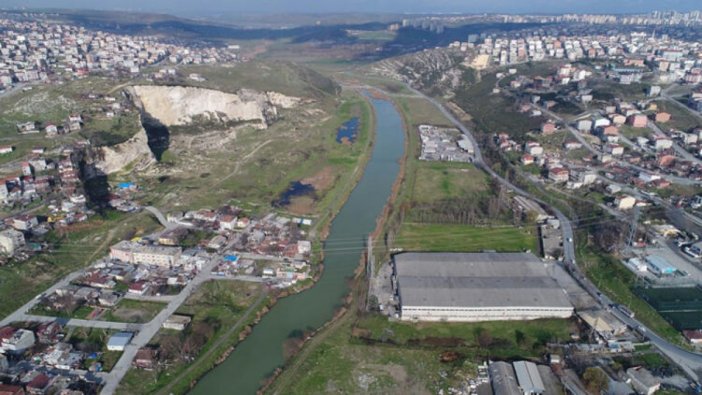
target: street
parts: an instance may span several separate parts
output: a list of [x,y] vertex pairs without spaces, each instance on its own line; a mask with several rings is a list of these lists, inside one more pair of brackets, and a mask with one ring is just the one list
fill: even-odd
[[[571,270],[572,275],[594,299],[599,301],[601,308],[605,308],[613,303],[610,299],[601,293],[597,288],[580,270],[576,264],[576,256],[574,244],[574,234],[571,222],[562,212],[554,207],[550,207],[544,202],[501,177],[483,162],[481,151],[479,146],[469,130],[460,122],[440,103],[434,99],[407,85],[412,92],[423,97],[430,102],[446,116],[456,127],[470,139],[475,148],[475,164],[484,170],[499,182],[511,189],[516,193],[536,201],[552,210],[561,223],[563,242],[564,262]],[[690,352],[668,342],[649,330],[634,318],[625,315],[616,309],[612,309],[614,315],[632,328],[642,328],[648,339],[664,354],[684,370],[690,377],[699,382],[702,370],[702,355]],[[584,139],[576,130],[570,132],[579,140]],[[584,141],[583,146],[592,147]],[[562,122],[561,118],[555,117]],[[569,130],[573,128],[569,126]]]

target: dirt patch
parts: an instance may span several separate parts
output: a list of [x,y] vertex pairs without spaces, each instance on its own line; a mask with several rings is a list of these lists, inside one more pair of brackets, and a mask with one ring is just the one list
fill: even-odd
[[296,215],[304,215],[311,214],[315,207],[315,199],[310,196],[299,196],[291,199],[290,204],[286,207],[289,212]]
[[326,166],[321,170],[314,175],[310,177],[303,179],[300,181],[302,184],[311,185],[314,187],[315,191],[319,192],[324,191],[332,187],[337,177],[332,166]]
[[120,308],[118,308],[113,312],[113,316],[124,322],[130,322],[134,323],[141,322],[146,322],[149,320],[148,313],[141,310]]
[[406,370],[404,366],[393,364],[388,364],[382,365],[371,364],[365,366],[372,370],[381,371],[386,373],[391,376],[396,383],[402,385],[408,381],[408,375]]

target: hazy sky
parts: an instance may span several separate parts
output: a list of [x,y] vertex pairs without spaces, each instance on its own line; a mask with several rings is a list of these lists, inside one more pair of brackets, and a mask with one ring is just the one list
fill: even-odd
[[647,12],[653,10],[673,10],[684,11],[702,8],[702,2],[698,0],[194,0],[2,0],[0,7],[15,7],[19,6],[32,7],[113,9],[140,11],[160,12],[183,15],[211,15],[220,12],[267,12],[292,12],[307,13],[330,12],[387,12],[398,13],[402,12],[419,13],[442,12],[509,12],[513,13],[536,12],[546,12],[559,13],[566,12],[621,13]]

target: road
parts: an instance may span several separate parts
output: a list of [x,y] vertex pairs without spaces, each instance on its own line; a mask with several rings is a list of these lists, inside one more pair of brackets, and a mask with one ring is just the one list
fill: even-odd
[[[702,164],[702,161],[679,145],[675,140],[673,143],[673,149],[676,153],[678,155],[684,159],[693,163],[694,164],[698,165]],[[653,120],[649,120],[647,125],[649,129],[650,129],[655,133],[659,135],[667,135]]]
[[[613,308],[614,315],[633,328],[644,328],[646,336],[650,342],[669,358],[683,369],[690,377],[699,382],[702,369],[702,355],[690,352],[670,343],[651,331],[635,319],[627,316]],[[604,308],[614,303],[604,295],[597,288],[580,270],[576,263],[576,257],[574,245],[574,235],[571,221],[555,207],[550,207],[560,221],[564,244],[564,261],[573,276],[600,304]],[[549,207],[546,203],[511,183],[496,173],[484,163],[480,148],[471,132],[446,109],[441,103],[417,90],[407,86],[412,91],[430,102],[465,135],[471,140],[475,148],[475,164],[501,183],[515,192],[536,201],[545,206]],[[574,135],[578,138],[579,134],[575,131]]]
[[151,206],[147,206],[143,208],[154,215],[162,226],[168,230],[176,228],[183,225],[178,224],[173,222],[169,222],[163,214],[158,208]]
[[[0,327],[8,325],[13,322],[19,322],[24,321],[27,315],[26,313],[32,309],[41,301],[41,297],[39,296],[31,300],[21,307],[10,314],[0,321]],[[71,273],[46,290],[42,295],[50,295],[59,289],[67,286],[74,280],[84,273],[82,268],[81,269]]]
[[130,368],[131,364],[139,349],[147,345],[160,329],[162,325],[185,301],[201,284],[209,280],[211,276],[211,271],[216,261],[212,259],[205,264],[203,268],[184,288],[179,294],[175,296],[161,312],[153,319],[148,323],[143,325],[142,329],[134,336],[132,340],[126,347],[120,358],[114,367],[104,378],[105,384],[101,392],[104,395],[110,395],[115,392],[120,382]]

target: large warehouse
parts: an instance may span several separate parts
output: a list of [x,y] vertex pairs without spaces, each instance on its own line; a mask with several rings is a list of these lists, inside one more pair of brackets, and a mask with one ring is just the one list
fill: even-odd
[[460,321],[469,322],[499,320],[526,320],[542,318],[566,318],[572,315],[573,309],[563,289],[548,274],[544,263],[530,253],[401,253],[393,257],[396,290],[400,300],[400,316],[402,320],[435,321]]

